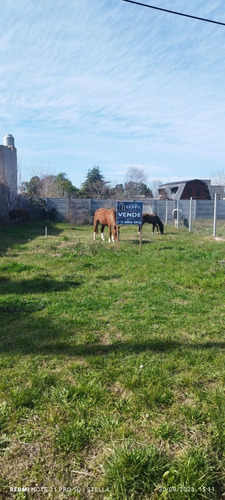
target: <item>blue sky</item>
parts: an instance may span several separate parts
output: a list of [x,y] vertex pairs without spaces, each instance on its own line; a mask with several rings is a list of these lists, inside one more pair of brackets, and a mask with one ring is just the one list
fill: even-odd
[[[0,144],[7,133],[13,134],[18,152],[20,180],[28,180],[33,175],[57,174],[64,171],[76,187],[80,187],[89,169],[98,166],[105,178],[113,184],[124,181],[128,167],[135,166],[145,171],[147,184],[158,178],[163,182],[193,178],[210,178],[212,173],[225,168],[225,27],[180,17],[130,4],[121,0],[74,0],[70,3],[63,0],[1,0],[0,65]],[[225,22],[224,0],[150,0],[143,3]]]

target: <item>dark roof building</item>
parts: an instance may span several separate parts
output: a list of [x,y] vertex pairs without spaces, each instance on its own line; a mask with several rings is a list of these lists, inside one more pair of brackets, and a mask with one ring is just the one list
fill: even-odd
[[180,181],[171,183],[167,183],[159,186],[154,196],[154,199],[165,200],[188,200],[192,197],[193,199],[206,200],[211,200],[212,198],[210,192],[211,180],[204,180],[194,179],[192,180]]

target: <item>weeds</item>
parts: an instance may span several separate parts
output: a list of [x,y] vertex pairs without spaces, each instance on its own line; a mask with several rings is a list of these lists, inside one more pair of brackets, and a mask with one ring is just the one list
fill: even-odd
[[[0,321],[1,326],[0,349],[0,465],[2,473],[0,491],[4,498],[25,498],[22,493],[10,493],[10,487],[38,485],[45,487],[49,498],[88,498],[134,499],[220,499],[223,492],[224,442],[224,296],[224,244],[213,240],[203,226],[190,234],[183,228],[178,231],[168,226],[164,235],[151,235],[146,227],[143,231],[143,247],[140,253],[137,231],[131,228],[122,228],[119,246],[92,239],[92,228],[50,223],[47,239],[44,235],[43,225],[3,227],[0,245]],[[219,229],[222,237],[225,231],[222,225]],[[37,492],[37,500],[44,497]]]

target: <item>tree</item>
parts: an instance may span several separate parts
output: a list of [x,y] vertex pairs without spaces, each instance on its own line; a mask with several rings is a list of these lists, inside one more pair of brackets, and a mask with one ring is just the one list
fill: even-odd
[[125,191],[124,186],[121,182],[121,184],[116,184],[115,187],[111,188],[110,191],[110,198],[114,199],[121,200],[125,199]]
[[79,193],[79,189],[74,186],[71,181],[67,178],[65,173],[61,173],[56,176],[52,175],[49,175],[41,177],[36,176],[32,177],[29,182],[23,182],[20,189],[22,194],[32,198],[38,197],[39,198],[43,198],[50,197],[54,198],[77,197]]
[[126,182],[140,183],[144,183],[146,180],[146,176],[143,169],[141,169],[137,167],[131,167],[127,170],[126,175]]
[[130,167],[127,172],[126,175],[126,181],[124,186],[125,190],[125,197],[129,199],[131,199],[137,196],[145,196],[149,198],[153,197],[151,189],[149,188],[145,182],[146,178],[145,174],[143,170],[136,167]]
[[79,189],[74,186],[73,186],[72,182],[68,179],[67,178],[65,173],[61,173],[56,176],[54,183],[54,186],[58,195],[58,197],[68,197],[72,198],[73,197],[77,197],[79,193]]
[[220,170],[211,172],[211,176],[213,179],[213,185],[217,187],[216,189],[219,199],[223,199],[225,195],[225,172],[223,168]]
[[104,179],[103,175],[102,175],[98,166],[94,166],[90,171],[89,169],[87,174],[85,182],[83,183],[79,193],[80,197],[85,198],[105,198],[110,196],[110,189],[108,186],[109,183]]
[[151,184],[151,188],[153,192],[154,196],[156,192],[157,191],[159,186],[163,184],[163,182],[162,181],[158,179],[153,179],[155,180],[152,180]]
[[145,196],[147,198],[153,198],[153,194],[151,189],[147,186],[148,185],[144,183],[140,183],[138,187],[139,191],[139,193],[141,196]]
[[37,176],[33,176],[30,180],[29,182],[23,182],[20,187],[20,193],[29,197],[40,197],[42,196],[43,184],[41,178]]

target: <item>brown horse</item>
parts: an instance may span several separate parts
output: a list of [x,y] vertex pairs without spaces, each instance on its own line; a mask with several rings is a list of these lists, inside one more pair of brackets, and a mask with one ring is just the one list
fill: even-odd
[[24,209],[14,209],[9,212],[9,220],[14,220],[12,221],[16,222],[16,220],[20,220],[27,221],[29,216],[28,211]]
[[104,230],[105,226],[108,226],[109,232],[109,242],[117,240],[118,242],[119,238],[119,226],[117,226],[116,221],[116,211],[113,209],[111,209],[100,208],[95,212],[94,217],[94,237],[93,235],[94,240],[96,239],[96,235],[98,232],[98,225],[100,222],[101,226],[101,237],[103,241],[104,239]]
[[[146,222],[153,225],[152,235],[154,232],[155,226],[157,229],[157,233],[159,229],[161,234],[163,234],[164,230],[164,227],[159,217],[155,214],[153,214],[143,213],[143,219],[142,225]],[[139,226],[139,231],[140,233],[141,226]]]

